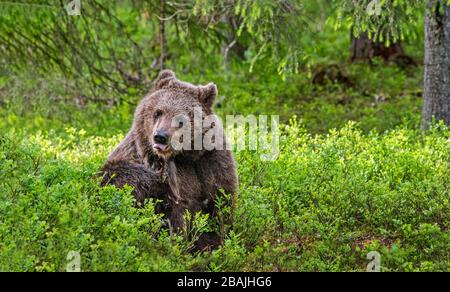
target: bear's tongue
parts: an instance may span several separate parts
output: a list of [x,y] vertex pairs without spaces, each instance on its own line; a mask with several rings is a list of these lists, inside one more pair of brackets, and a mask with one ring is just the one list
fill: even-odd
[[164,152],[167,148],[167,145],[165,145],[156,143],[154,144],[153,145],[153,149],[155,149],[155,150]]

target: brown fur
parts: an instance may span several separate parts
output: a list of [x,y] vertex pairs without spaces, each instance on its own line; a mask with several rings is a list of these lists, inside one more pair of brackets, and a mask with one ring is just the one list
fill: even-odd
[[[183,215],[187,209],[192,213],[201,211],[216,217],[215,198],[221,195],[221,190],[230,195],[232,205],[238,188],[238,181],[234,159],[230,151],[224,150],[187,150],[177,151],[171,150],[166,153],[157,152],[153,147],[154,143],[153,138],[155,131],[161,129],[167,130],[170,135],[175,131],[170,122],[175,115],[184,114],[193,117],[193,107],[201,107],[205,116],[212,114],[212,106],[217,94],[217,87],[211,83],[205,86],[197,86],[177,80],[173,72],[166,70],[161,72],[154,84],[152,91],[143,99],[137,108],[133,125],[127,136],[110,155],[107,162],[103,168],[104,175],[103,184],[112,184],[122,188],[126,183],[133,187],[137,203],[142,204],[149,198],[156,198],[162,201],[158,206],[157,210],[165,214],[174,229],[179,230],[184,226]],[[204,234],[197,244],[197,249],[201,250],[210,247],[215,247],[221,242],[218,234]],[[155,110],[163,113],[160,118],[155,118]],[[218,122],[214,127],[220,127]]]

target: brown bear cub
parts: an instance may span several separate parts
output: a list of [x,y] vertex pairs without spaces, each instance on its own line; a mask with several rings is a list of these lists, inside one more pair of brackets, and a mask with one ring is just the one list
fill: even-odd
[[[172,71],[166,70],[161,72],[155,82],[152,90],[138,105],[131,130],[117,148],[109,155],[108,160],[102,169],[103,177],[102,185],[111,184],[120,188],[126,185],[133,187],[133,194],[138,205],[143,205],[146,199],[153,198],[161,201],[156,206],[156,211],[164,214],[173,230],[178,231],[184,227],[184,215],[187,209],[193,214],[200,211],[213,217],[217,215],[215,200],[224,194],[230,195],[227,201],[232,207],[234,198],[237,193],[238,185],[235,162],[231,152],[225,148],[225,139],[217,140],[223,142],[223,147],[205,147],[185,147],[181,149],[174,147],[171,139],[175,140],[176,132],[186,121],[176,123],[176,117],[181,116],[189,117],[188,123],[192,123],[190,130],[195,128],[195,112],[199,110],[204,120],[205,116],[213,117],[217,121],[210,124],[209,129],[202,123],[200,133],[194,134],[194,138],[202,138],[208,130],[215,127],[214,133],[224,133],[217,118],[212,111],[212,106],[217,94],[217,86],[211,83],[205,86],[197,86],[178,80]],[[201,235],[195,246],[195,250],[203,250],[218,247],[223,241],[223,234],[209,233]],[[185,141],[183,145],[193,145],[194,141]]]

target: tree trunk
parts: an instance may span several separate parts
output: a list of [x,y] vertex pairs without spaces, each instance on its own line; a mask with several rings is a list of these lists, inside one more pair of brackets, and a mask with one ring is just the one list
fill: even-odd
[[351,62],[362,61],[366,61],[370,63],[374,57],[381,57],[385,63],[392,62],[396,64],[400,67],[404,67],[417,64],[412,58],[406,55],[404,51],[400,42],[392,42],[390,46],[386,46],[384,42],[380,42],[376,41],[370,39],[367,33],[362,33],[359,37],[355,37],[352,30],[351,37],[352,42],[351,49]]
[[362,33],[359,37],[355,37],[352,32],[351,61],[371,61],[375,57],[382,57],[384,61],[388,61],[392,58],[397,55],[403,55],[404,53],[400,43],[395,43],[388,47],[386,47],[384,43],[377,42],[377,41],[370,40],[367,33]]
[[450,7],[447,3],[447,0],[430,0],[426,15],[425,24],[425,66],[424,89],[424,102],[422,122],[422,128],[428,129],[433,118],[437,121],[443,120],[448,125],[450,125]]

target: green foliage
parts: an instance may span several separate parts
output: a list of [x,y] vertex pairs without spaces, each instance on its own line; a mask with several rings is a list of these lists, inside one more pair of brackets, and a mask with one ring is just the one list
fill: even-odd
[[[359,270],[365,267],[364,255],[371,250],[373,242],[379,241],[377,248],[386,257],[383,270],[420,270],[423,265],[430,265],[432,270],[447,270],[449,266],[449,196],[447,187],[449,180],[448,168],[450,160],[448,129],[442,126],[426,136],[414,131],[399,129],[382,136],[375,134],[364,135],[350,124],[340,130],[333,130],[325,136],[311,136],[294,120],[286,129],[280,158],[274,163],[259,163],[257,154],[239,153],[241,179],[244,181],[237,210],[237,221],[234,231],[241,232],[242,238],[248,245],[254,247],[251,257],[261,252],[260,262],[248,263],[248,257],[242,263],[242,268],[264,270]],[[405,228],[409,228],[409,234],[403,233]],[[394,254],[401,251],[401,258]]]
[[[2,244],[1,251],[0,270],[35,271],[64,271],[66,267],[65,259],[68,252],[73,250],[82,253],[82,270],[110,270],[114,271],[143,270],[186,270],[188,259],[171,248],[171,242],[166,231],[161,231],[162,224],[160,215],[154,215],[153,204],[149,203],[145,209],[134,209],[129,189],[121,191],[111,187],[100,188],[98,180],[94,178],[98,167],[103,160],[103,156],[118,139],[95,137],[86,138],[81,130],[67,129],[68,138],[51,141],[40,135],[19,139],[11,134],[2,134],[0,138],[0,151],[2,159],[0,166],[0,188],[1,192],[0,215],[1,229],[0,236]],[[174,257],[169,261],[169,255]]]
[[[120,102],[126,100],[125,96],[140,93],[148,87],[150,81],[162,64],[158,63],[162,56],[170,64],[176,64],[180,58],[190,55],[190,59],[201,58],[202,64],[213,65],[218,57],[224,64],[229,61],[230,50],[240,46],[240,58],[248,62],[248,70],[253,71],[256,63],[265,64],[269,62],[274,64],[272,70],[284,76],[298,72],[307,57],[308,46],[301,41],[306,32],[317,31],[325,20],[324,14],[332,9],[326,0],[313,2],[296,0],[288,1],[250,0],[228,1],[206,0],[161,1],[157,0],[150,1],[130,0],[115,2],[96,0],[83,3],[79,16],[68,16],[64,1],[35,0],[31,1],[0,1],[0,42],[5,45],[0,47],[0,51],[6,61],[0,70],[9,75],[31,68],[41,75],[56,71],[67,79],[75,80],[75,87],[83,88],[84,94],[98,96],[103,91],[124,95],[117,98]],[[322,14],[319,20],[311,21],[318,12]]]
[[328,134],[311,136],[295,119],[283,127],[279,160],[263,163],[258,152],[246,151],[236,153],[239,166],[241,189],[236,205],[234,225],[222,248],[210,254],[189,255],[189,242],[208,226],[206,216],[188,214],[191,223],[182,238],[171,236],[150,202],[145,209],[134,209],[130,189],[118,190],[113,187],[101,188],[95,175],[108,153],[120,140],[121,136],[107,137],[88,135],[82,130],[66,129],[64,134],[52,135],[43,134],[29,135],[12,130],[2,131],[0,142],[0,225],[1,229],[0,270],[53,271],[65,270],[68,251],[80,251],[83,270],[151,270],[261,270],[268,271],[365,270],[365,256],[371,249],[382,253],[382,269],[386,271],[449,270],[449,236],[450,208],[449,195],[450,131],[441,124],[427,134],[403,128],[383,134],[364,134],[351,123],[339,130],[332,130]]
[[417,32],[415,26],[411,23],[418,24],[422,19],[423,13],[425,10],[425,5],[427,1],[421,0],[376,0],[348,1],[334,0],[337,7],[337,15],[330,19],[335,25],[336,28],[342,25],[349,27],[353,27],[353,32],[357,37],[363,32],[369,32],[369,37],[381,42],[385,42],[388,46],[392,42],[402,41],[409,37],[417,37]]
[[[215,11],[222,11],[221,16],[226,15],[230,20],[234,20],[236,24],[235,30],[228,33],[232,35],[232,41],[248,45],[248,56],[251,60],[251,65],[250,70],[251,72],[256,61],[267,59],[267,56],[278,65],[278,72],[281,74],[297,72],[301,58],[301,49],[298,41],[303,29],[310,25],[303,15],[304,9],[302,1],[287,1],[253,0],[223,1],[211,0],[213,1],[197,0],[193,11],[194,15],[199,14],[205,17],[213,16]],[[214,27],[215,22],[211,21],[210,27]]]
[[0,41],[2,45],[0,51],[5,61],[1,69],[3,73],[9,75],[26,70],[46,74],[50,72],[57,72],[66,79],[74,80],[76,84],[64,84],[65,86],[84,87],[84,92],[94,96],[99,90],[108,91],[113,90],[122,94],[132,93],[146,84],[146,76],[152,75],[151,64],[154,57],[151,50],[142,50],[144,41],[147,45],[153,35],[149,31],[150,24],[135,20],[141,17],[139,10],[133,9],[132,1],[118,1],[112,8],[109,1],[84,1],[79,16],[71,16],[65,11],[69,2],[63,1],[33,0],[35,1],[0,1]]

